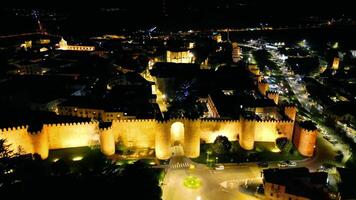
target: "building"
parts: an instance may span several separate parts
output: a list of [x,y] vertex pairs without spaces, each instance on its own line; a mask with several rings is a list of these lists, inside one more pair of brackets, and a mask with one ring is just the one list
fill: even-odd
[[104,122],[111,122],[118,119],[134,119],[137,117],[128,113],[129,107],[120,106],[120,109],[110,109],[111,106],[103,102],[95,102],[85,97],[75,97],[58,105],[58,115],[86,118],[95,119]]
[[237,63],[240,59],[241,54],[241,50],[239,46],[238,47],[238,43],[234,42],[233,44],[232,42],[232,59],[234,63]]
[[325,200],[329,199],[328,195],[326,191],[328,173],[324,172],[318,172],[310,173],[307,168],[299,168],[281,169],[275,168],[273,169],[269,169],[263,170],[263,179],[265,199],[268,200],[298,200],[321,199]]
[[195,58],[192,52],[188,50],[167,50],[166,55],[166,60],[167,62],[176,63],[194,63],[195,59]]
[[95,49],[95,47],[93,46],[88,46],[72,45],[68,45],[67,41],[62,38],[61,39],[58,44],[58,49],[61,50],[79,51],[94,51]]
[[222,38],[221,34],[216,34],[214,35],[213,36],[213,41],[214,39],[217,43],[221,43],[222,42]]
[[333,60],[331,67],[332,70],[338,70],[340,61],[340,58],[336,57],[334,57]]
[[356,199],[356,192],[355,188],[354,181],[356,178],[356,172],[351,168],[337,168],[338,181],[339,199],[345,200],[349,200]]
[[20,47],[25,49],[26,50],[32,48],[32,40],[28,40],[30,41],[26,41],[20,45]]

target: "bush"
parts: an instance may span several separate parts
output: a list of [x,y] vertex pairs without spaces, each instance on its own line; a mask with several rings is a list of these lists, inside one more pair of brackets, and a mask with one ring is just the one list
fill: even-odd
[[212,147],[214,152],[219,155],[225,154],[229,153],[230,150],[232,145],[231,143],[226,136],[221,136],[220,134],[215,140]]

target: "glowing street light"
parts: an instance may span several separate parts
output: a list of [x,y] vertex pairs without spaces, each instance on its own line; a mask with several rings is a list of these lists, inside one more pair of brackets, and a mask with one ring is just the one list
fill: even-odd
[[79,161],[83,159],[83,157],[81,156],[77,156],[72,159],[74,161]]

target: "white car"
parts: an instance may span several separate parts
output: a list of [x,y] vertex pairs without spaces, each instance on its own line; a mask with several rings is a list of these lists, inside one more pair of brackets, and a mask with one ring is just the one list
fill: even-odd
[[276,164],[278,165],[276,166],[281,167],[288,167],[288,164],[286,162],[282,161]]
[[224,170],[224,165],[220,164],[218,164],[215,166],[215,170]]
[[293,167],[297,166],[297,163],[294,161],[289,161],[291,162],[287,163],[289,167]]

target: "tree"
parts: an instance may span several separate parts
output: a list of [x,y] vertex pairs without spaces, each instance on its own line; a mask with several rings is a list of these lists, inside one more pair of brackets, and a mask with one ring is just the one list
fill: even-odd
[[281,151],[287,153],[289,153],[292,147],[292,145],[291,141],[287,140],[289,139],[285,137],[280,137],[282,138],[277,138],[276,141],[276,145],[280,150]]
[[10,146],[11,146],[10,144],[6,144],[6,139],[0,139],[0,159],[3,158],[9,158],[13,152],[14,151],[10,150]]
[[232,145],[231,143],[226,136],[223,136],[219,135],[215,140],[212,147],[214,152],[217,154],[225,154],[229,153],[230,150]]

